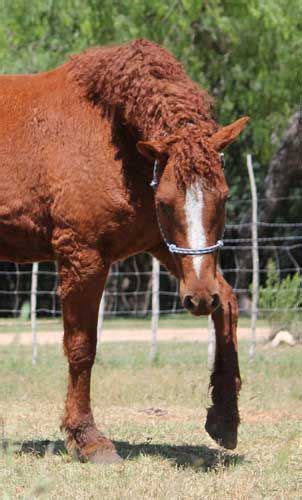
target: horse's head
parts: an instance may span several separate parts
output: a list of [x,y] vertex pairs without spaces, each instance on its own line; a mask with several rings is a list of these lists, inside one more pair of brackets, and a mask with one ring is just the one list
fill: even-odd
[[[228,188],[221,163],[220,152],[234,140],[243,129],[248,119],[243,118],[228,126],[221,128],[211,136],[200,136],[196,127],[187,127],[178,135],[157,141],[139,142],[137,146],[140,153],[152,160],[155,166],[153,174],[153,184],[158,224],[163,238],[176,262],[180,283],[180,294],[185,308],[195,315],[210,314],[219,306],[220,301],[216,273],[219,241],[222,237],[225,219],[225,205],[228,195]],[[210,252],[203,254],[202,249]],[[196,251],[195,255],[188,250]]]

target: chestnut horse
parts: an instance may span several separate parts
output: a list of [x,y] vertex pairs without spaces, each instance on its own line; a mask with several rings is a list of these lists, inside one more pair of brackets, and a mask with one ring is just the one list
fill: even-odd
[[234,140],[244,128],[247,118],[243,118],[226,127],[219,127],[212,117],[210,97],[188,78],[180,64],[164,49],[146,40],[137,40],[120,46],[97,48],[76,56],[62,66],[52,71],[34,75],[3,75],[0,79],[0,260],[23,262],[58,260],[60,276],[60,291],[64,323],[64,351],[69,363],[69,377],[65,411],[62,426],[67,435],[67,445],[74,446],[80,459],[101,463],[120,461],[113,443],[96,428],[90,405],[90,379],[96,351],[96,329],[99,303],[110,266],[113,262],[141,252],[150,252],[179,280],[181,297],[185,308],[195,315],[211,314],[214,322],[217,342],[215,364],[211,378],[213,406],[208,410],[206,430],[217,442],[232,450],[236,445],[239,420],[237,398],[241,383],[238,363],[236,332],[237,308],[235,296],[217,268],[217,251],[221,244],[228,190],[220,160],[219,152]]

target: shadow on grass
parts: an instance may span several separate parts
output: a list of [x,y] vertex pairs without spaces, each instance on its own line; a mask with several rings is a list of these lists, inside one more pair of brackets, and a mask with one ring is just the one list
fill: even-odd
[[[172,464],[178,467],[189,467],[206,471],[212,470],[218,467],[233,467],[240,464],[244,461],[244,456],[234,453],[227,452],[221,449],[211,448],[204,445],[198,446],[181,445],[174,446],[163,444],[153,444],[148,442],[133,444],[125,441],[113,441],[121,457],[126,460],[131,460],[141,455],[150,456],[159,456],[170,460]],[[4,452],[22,454],[32,454],[38,457],[43,457],[48,454],[51,455],[64,455],[68,453],[63,440],[50,441],[48,440],[18,441],[1,440],[0,450]]]
[[198,446],[180,445],[176,445],[144,443],[132,444],[128,442],[121,442],[114,442],[118,452],[122,458],[130,460],[140,455],[153,456],[159,456],[170,460],[173,465],[180,467],[189,467],[206,470],[211,470],[221,466],[228,467],[237,465],[243,462],[244,456],[233,453],[229,453],[221,449],[210,448],[204,445]]

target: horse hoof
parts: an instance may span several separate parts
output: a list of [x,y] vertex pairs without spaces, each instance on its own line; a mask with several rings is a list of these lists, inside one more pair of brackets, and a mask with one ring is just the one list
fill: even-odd
[[212,413],[209,413],[205,426],[205,429],[213,440],[217,442],[221,446],[227,449],[231,449],[232,450],[236,448],[237,444],[237,428],[228,428],[223,421],[218,418],[214,419]]
[[119,464],[123,463],[123,459],[120,457],[116,451],[108,450],[98,450],[93,453],[87,457],[87,462],[100,465],[104,465]]
[[103,443],[96,443],[91,445],[87,445],[81,449],[77,448],[77,456],[80,461],[86,463],[90,463],[102,465],[105,465],[122,463],[123,461],[117,452],[112,442],[104,438]]
[[232,450],[236,448],[237,444],[237,431],[226,431],[220,428],[218,428],[216,424],[211,425],[207,422],[205,426],[205,429],[213,440],[217,442],[220,446],[222,446],[227,449],[231,449]]

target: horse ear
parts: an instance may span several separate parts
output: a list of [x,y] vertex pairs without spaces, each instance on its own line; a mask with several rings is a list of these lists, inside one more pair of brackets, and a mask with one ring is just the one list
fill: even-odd
[[164,155],[167,155],[168,153],[166,144],[159,141],[139,141],[136,145],[137,149],[141,155],[142,155],[149,160],[154,161]]
[[221,151],[232,143],[243,130],[250,118],[246,116],[239,119],[233,123],[227,126],[223,127],[211,136],[210,140],[214,147],[216,151]]

